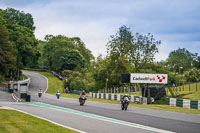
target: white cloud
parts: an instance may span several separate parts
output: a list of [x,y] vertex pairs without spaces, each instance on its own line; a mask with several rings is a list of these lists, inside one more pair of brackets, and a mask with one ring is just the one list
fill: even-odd
[[33,0],[28,3],[27,1],[21,5],[14,3],[10,0],[8,4],[1,4],[0,7],[5,9],[8,6],[33,14],[36,29],[35,33],[37,38],[43,39],[45,35],[50,34],[56,35],[61,34],[70,37],[79,36],[85,43],[87,48],[89,48],[96,57],[99,53],[106,55],[106,43],[108,42],[109,36],[115,34],[118,29],[121,25],[125,25],[130,26],[132,31],[146,34],[149,32],[154,35],[157,40],[161,40],[163,42],[159,50],[159,54],[156,55],[156,60],[163,60],[167,58],[169,52],[183,46],[192,52],[200,52],[200,42],[198,38],[200,34],[199,19],[200,14],[196,11],[200,8],[198,0],[186,1],[188,0],[175,0],[177,1],[159,0],[109,0],[111,1],[103,0],[58,0],[60,1],[52,0],[45,0],[44,2]]

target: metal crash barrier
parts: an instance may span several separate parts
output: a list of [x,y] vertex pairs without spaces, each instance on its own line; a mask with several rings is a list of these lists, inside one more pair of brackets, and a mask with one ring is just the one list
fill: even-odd
[[14,96],[20,98],[18,99],[22,99],[26,101],[26,102],[30,102],[31,100],[31,96],[28,92],[28,88],[30,84],[30,78],[27,78],[29,79],[18,81],[10,81],[8,87],[8,91],[12,93],[13,93]]

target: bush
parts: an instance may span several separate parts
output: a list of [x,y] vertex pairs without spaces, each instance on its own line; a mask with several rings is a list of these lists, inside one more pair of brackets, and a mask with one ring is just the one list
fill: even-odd
[[184,71],[184,75],[187,81],[190,82],[199,82],[200,80],[200,70],[196,68],[193,68],[189,70],[185,72]]

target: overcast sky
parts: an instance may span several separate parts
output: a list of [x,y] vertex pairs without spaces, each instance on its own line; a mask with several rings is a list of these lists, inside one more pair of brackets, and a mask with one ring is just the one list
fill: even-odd
[[120,26],[125,25],[131,28],[132,33],[138,32],[142,34],[152,33],[157,41],[161,39],[162,43],[159,47],[159,52],[156,56],[156,61],[165,60],[170,52],[179,48],[185,48],[193,53],[200,53],[200,0],[0,0],[0,8],[5,9],[9,7],[32,14],[36,28],[35,33],[37,39],[44,39],[44,36],[48,34],[56,35],[61,34],[70,37],[80,37],[86,45],[87,48],[91,50],[94,56],[96,57],[100,54],[106,55],[106,44],[108,41],[110,36],[116,33]]

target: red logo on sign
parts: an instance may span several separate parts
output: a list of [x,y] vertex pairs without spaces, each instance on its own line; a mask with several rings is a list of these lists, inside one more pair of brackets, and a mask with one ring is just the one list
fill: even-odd
[[159,82],[162,82],[166,77],[162,75],[162,77],[161,77],[157,75],[157,80],[158,78]]

